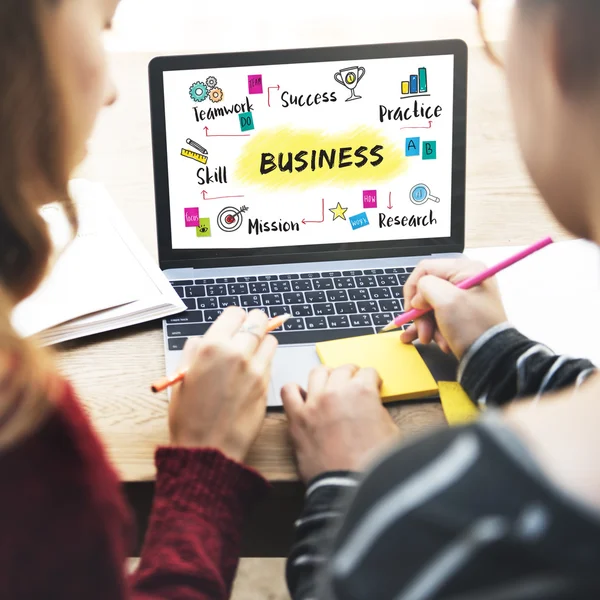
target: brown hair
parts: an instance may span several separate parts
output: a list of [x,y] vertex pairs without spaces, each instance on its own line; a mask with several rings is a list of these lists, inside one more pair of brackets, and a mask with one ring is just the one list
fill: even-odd
[[556,11],[557,38],[560,44],[559,65],[559,74],[564,90],[575,94],[598,89],[600,85],[600,0],[520,0],[519,7],[525,16],[534,19],[540,15],[540,11],[551,8]]
[[[40,206],[51,201],[60,202],[74,229],[76,225],[75,210],[67,194],[68,172],[65,162],[61,103],[56,83],[52,80],[50,66],[47,61],[41,23],[44,11],[54,10],[61,0],[1,0],[0,5],[0,415],[15,410],[9,404],[19,398],[20,409],[12,420],[21,424],[20,430],[39,422],[31,413],[40,409],[40,402],[48,404],[44,381],[43,355],[29,343],[19,338],[10,324],[10,312],[15,304],[36,289],[45,274],[52,249],[48,229],[39,212]],[[0,429],[0,448],[3,433]]]

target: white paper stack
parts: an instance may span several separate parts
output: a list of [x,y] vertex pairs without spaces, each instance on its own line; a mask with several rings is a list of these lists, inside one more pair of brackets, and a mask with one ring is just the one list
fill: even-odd
[[36,335],[43,345],[54,344],[148,321],[185,311],[186,307],[127,223],[102,185],[83,180],[73,180],[70,187],[71,195],[77,205],[80,227],[76,239],[66,246],[70,233],[62,210],[54,204],[42,208],[42,214],[48,223],[58,257],[47,278],[36,292],[16,307],[12,316],[13,327],[24,337]]

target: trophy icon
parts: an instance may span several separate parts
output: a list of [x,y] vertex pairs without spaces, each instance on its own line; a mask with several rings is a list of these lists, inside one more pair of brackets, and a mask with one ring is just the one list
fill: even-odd
[[338,83],[344,86],[351,91],[350,97],[346,99],[346,102],[362,98],[355,93],[355,89],[366,73],[366,69],[363,67],[353,67],[349,68],[343,69],[335,73],[334,78]]

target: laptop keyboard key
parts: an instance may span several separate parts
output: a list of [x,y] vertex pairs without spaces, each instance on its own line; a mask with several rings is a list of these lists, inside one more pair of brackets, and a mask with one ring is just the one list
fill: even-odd
[[373,322],[376,327],[382,327],[388,324],[393,320],[394,316],[390,313],[381,313],[372,315]]
[[253,276],[240,276],[242,277],[237,277],[237,282],[240,283],[246,283],[255,282],[257,281],[257,277]]
[[327,300],[330,302],[343,302],[348,301],[348,292],[345,290],[334,290],[327,292]]
[[234,283],[236,282],[236,278],[234,277],[226,277],[224,278],[217,278],[216,281],[217,284],[225,284]]
[[326,317],[312,317],[306,319],[307,329],[327,329],[327,324]]
[[199,323],[204,322],[204,318],[203,313],[200,309],[196,311],[187,311],[166,319],[167,324],[186,323]]
[[323,278],[323,279],[314,280],[313,285],[315,290],[327,290],[332,289],[334,288],[334,284],[332,279]]
[[312,284],[310,280],[300,280],[296,281],[292,281],[292,290],[297,292],[304,291],[309,291],[313,289]]
[[270,291],[274,293],[278,293],[289,292],[291,291],[291,284],[287,281],[276,281],[270,283]]
[[398,268],[386,268],[385,271],[386,274],[399,274],[406,273],[406,269],[401,267],[396,267]]
[[179,296],[181,298],[183,298],[185,296],[184,289],[183,287],[175,287],[173,288]]
[[336,311],[338,315],[353,314],[358,312],[357,307],[355,302],[344,302],[342,303],[336,303],[335,305]]
[[408,274],[402,274],[398,276],[398,278],[400,285],[404,285],[408,279],[410,275]]
[[269,314],[271,318],[277,317],[286,314],[290,314],[290,308],[287,306],[270,306],[268,309]]
[[[323,329],[315,329],[300,331],[292,331],[276,332],[275,335],[281,345],[300,344],[312,344],[321,342],[354,337],[365,335],[370,335],[374,333],[373,327],[365,328],[349,328]],[[346,317],[337,317],[341,319]]]
[[392,295],[394,298],[403,299],[403,288],[401,287],[392,287],[391,290]]
[[171,281],[171,285],[174,286],[178,286],[182,287],[194,285],[194,281],[190,280],[177,280],[175,281]]
[[269,284],[266,282],[259,282],[257,283],[251,283],[249,286],[249,293],[252,294],[256,294],[269,293]]
[[262,304],[265,306],[279,306],[283,305],[283,299],[281,294],[262,294]]
[[370,301],[366,302],[358,302],[357,305],[359,313],[375,313],[379,312],[379,308],[376,301]]
[[326,302],[326,297],[325,292],[321,291],[313,291],[309,292],[306,292],[305,297],[306,295],[306,301],[313,304],[316,303],[321,303]]
[[363,271],[361,270],[351,270],[349,271],[345,271],[341,274],[344,276],[350,276],[354,277],[363,275]]
[[313,310],[311,305],[305,305],[295,305],[291,307],[292,315],[295,317],[308,317],[313,315]]
[[168,340],[168,347],[170,351],[176,351],[183,350],[184,346],[187,341],[187,338],[183,337],[181,338],[173,338]]
[[285,331],[295,331],[304,330],[305,326],[304,319],[300,318],[290,318],[284,325]]
[[224,285],[210,285],[206,287],[206,295],[209,296],[224,296],[226,293],[226,286]]
[[354,314],[350,316],[350,322],[352,327],[365,327],[372,326],[370,315],[366,314]]
[[369,276],[362,276],[356,278],[356,286],[360,288],[371,287],[376,287],[377,283],[375,277]]
[[270,281],[274,281],[278,280],[279,276],[277,275],[264,275],[258,277],[258,281],[263,282]]
[[206,290],[205,286],[189,286],[185,288],[185,296],[189,298],[190,297],[202,297],[206,295]]
[[376,278],[379,286],[383,287],[388,286],[393,286],[398,285],[398,280],[396,275],[390,274],[386,275],[381,275]]
[[167,337],[179,337],[200,336],[205,334],[209,327],[208,323],[193,323],[195,324],[172,325],[167,325]]
[[223,311],[219,309],[217,310],[206,310],[204,313],[204,317],[206,322],[211,323],[217,320],[217,318],[221,315]]
[[230,306],[240,306],[240,301],[238,296],[221,296],[219,299],[219,304],[220,308],[226,308]]
[[240,297],[241,306],[246,308],[251,307],[258,307],[262,305],[262,303],[260,295],[245,295]]
[[387,299],[391,298],[391,293],[389,289],[387,288],[374,288],[370,290],[371,296],[372,299],[376,300]]
[[380,275],[384,273],[383,270],[384,269],[367,269],[369,270],[364,270],[364,274],[367,275]]
[[304,274],[300,274],[300,278],[303,279],[314,279],[319,278],[322,276],[318,273],[302,273]]
[[335,309],[333,304],[329,303],[323,304],[317,304],[313,305],[313,310],[314,308],[315,315],[319,316],[324,315],[331,315],[335,314]]
[[353,289],[349,290],[348,294],[350,300],[354,301],[359,300],[370,300],[369,290],[362,288],[358,289]]
[[199,279],[194,281],[195,285],[211,285],[215,283],[215,280],[213,279]]
[[350,327],[350,323],[348,317],[344,315],[337,315],[335,316],[331,316],[327,318],[329,327],[332,329],[336,328],[345,328]]
[[230,295],[244,295],[249,293],[248,289],[248,285],[245,283],[238,283],[234,284],[227,285],[228,293]]
[[406,270],[408,273],[412,273],[414,271],[415,267],[406,267]]
[[183,301],[189,310],[194,310],[197,308],[196,303],[196,299],[194,298],[184,298]]
[[218,299],[215,297],[205,297],[199,298],[197,300],[198,309],[214,309],[218,308]]
[[334,284],[336,289],[342,289],[355,288],[356,284],[354,278],[350,277],[343,278],[338,278],[334,279]]
[[293,292],[291,293],[287,293],[283,294],[284,302],[287,304],[305,304],[304,294],[300,292]]
[[284,275],[279,275],[279,279],[282,280],[297,280],[299,279],[299,275],[297,274],[282,274]]
[[387,312],[398,313],[402,311],[402,304],[399,300],[395,299],[388,300],[381,300],[379,303],[381,310]]
[[321,273],[321,277],[330,278],[339,277],[343,276],[341,272],[333,271],[329,271],[331,272],[323,272]]

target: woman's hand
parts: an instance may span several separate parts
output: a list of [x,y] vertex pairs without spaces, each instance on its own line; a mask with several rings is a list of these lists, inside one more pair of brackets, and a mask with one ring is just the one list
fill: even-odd
[[272,362],[277,346],[276,338],[267,334],[268,318],[263,311],[255,310],[248,314],[241,308],[232,307],[227,309],[211,327],[203,338],[191,338],[185,346],[182,367],[189,369],[183,382],[173,389],[169,413],[171,441],[174,445],[192,447],[211,447],[221,450],[226,456],[237,461],[243,461],[261,428],[265,414],[268,388]]
[[332,371],[325,367],[318,367],[310,373],[307,393],[294,384],[288,384],[282,390],[282,398],[289,421],[290,432],[295,448],[300,475],[306,483],[323,472],[339,470],[358,471],[364,469],[372,456],[398,437],[398,429],[381,402],[380,395],[381,380],[373,369],[360,369],[354,366],[344,366]]
[[492,278],[469,290],[461,290],[454,285],[481,272],[486,267],[481,263],[465,259],[441,259],[439,260],[426,260],[420,263],[404,285],[405,309],[428,309],[433,308],[433,312],[417,320],[415,325],[411,325],[401,336],[403,342],[410,343],[417,339],[426,345],[434,339],[444,352],[452,351],[459,360],[474,342],[490,328],[507,320],[496,281]]

